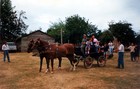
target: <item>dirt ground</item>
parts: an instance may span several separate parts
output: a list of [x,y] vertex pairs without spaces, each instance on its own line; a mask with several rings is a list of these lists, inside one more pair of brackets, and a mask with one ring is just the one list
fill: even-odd
[[138,62],[131,62],[130,59],[129,53],[125,53],[125,68],[123,69],[119,69],[115,68],[117,65],[117,53],[114,53],[114,57],[112,59],[108,60],[107,59],[107,63],[105,67],[99,67],[98,68],[97,63],[95,60],[93,67],[89,69],[85,69],[83,65],[83,63],[81,60],[80,62],[76,70],[77,71],[70,71],[70,64],[67,58],[63,58],[61,71],[57,68],[58,62],[56,58],[55,61],[54,74],[49,73],[45,73],[46,68],[45,59],[43,62],[43,68],[41,73],[39,73],[39,57],[35,57],[30,53],[10,53],[11,63],[6,62],[4,63],[2,59],[3,57],[2,53],[0,53],[0,89],[140,89],[140,61]]

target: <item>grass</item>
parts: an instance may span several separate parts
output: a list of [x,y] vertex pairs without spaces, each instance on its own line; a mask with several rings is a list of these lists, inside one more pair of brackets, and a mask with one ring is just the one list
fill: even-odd
[[76,70],[77,71],[70,71],[70,64],[67,58],[63,58],[62,64],[62,68],[61,70],[57,69],[58,62],[57,58],[55,61],[54,72],[54,74],[49,73],[45,74],[46,66],[45,59],[43,62],[43,68],[41,73],[39,73],[39,57],[35,57],[31,54],[25,53],[10,53],[11,63],[5,62],[5,64],[2,60],[3,55],[0,52],[0,60],[1,58],[0,65],[0,89],[96,89],[139,89],[140,87],[140,83],[139,85],[140,80],[139,75],[140,77],[140,60],[138,63],[134,62],[131,62],[130,59],[129,53],[125,53],[125,69],[117,69],[115,68],[117,64],[117,53],[115,53],[113,58],[109,60],[107,60],[107,63],[105,67],[97,67],[96,65],[96,61],[94,61],[94,63],[93,67],[89,69],[85,69],[82,60],[79,64]]

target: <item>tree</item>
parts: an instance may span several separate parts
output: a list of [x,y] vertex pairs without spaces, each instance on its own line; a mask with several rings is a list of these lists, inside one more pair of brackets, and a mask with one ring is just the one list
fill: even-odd
[[135,38],[136,36],[136,44],[140,45],[140,29],[136,34]]
[[70,38],[68,40],[72,43],[81,43],[81,41],[83,34],[87,34],[88,36],[92,36],[90,35],[93,34],[97,32],[97,27],[96,26],[91,24],[91,22],[90,24],[88,20],[86,20],[83,16],[83,18],[78,15],[75,15],[71,16],[67,18],[66,19],[66,24],[65,28],[66,26],[67,36]]
[[140,45],[140,34],[138,34],[136,38],[136,43]]
[[106,31],[103,31],[99,38],[99,40],[103,43],[108,43],[109,41],[113,41],[113,34],[108,30],[104,30]]
[[0,26],[1,30],[0,28],[0,33],[2,33],[1,35],[1,39],[4,40],[11,41],[15,41],[15,39],[23,34],[24,34],[27,29],[28,26],[24,23],[23,19],[28,19],[24,16],[25,12],[23,11],[21,11],[18,16],[17,11],[14,11],[14,7],[15,8],[14,6],[13,8],[10,0],[1,0],[1,11],[0,22]]
[[67,36],[66,38],[64,32],[65,34],[65,23],[64,22],[60,20],[58,23],[52,23],[52,26],[47,30],[47,34],[48,34],[55,38],[55,41],[60,43],[61,41],[61,29],[63,33],[63,41],[66,42]]
[[110,30],[113,35],[114,36],[119,40],[120,40],[125,44],[123,45],[127,45],[131,42],[135,42],[135,32],[133,31],[131,25],[132,27],[132,24],[125,22],[121,22],[121,21],[117,23],[111,22],[109,25],[109,32]]
[[99,38],[102,33],[102,31],[100,30],[98,30],[97,26],[93,25],[90,23],[89,25],[88,23],[88,28],[89,26],[87,36],[90,37],[94,34],[95,37],[98,38]]
[[61,29],[63,33],[63,43],[69,42],[72,43],[81,43],[82,38],[83,34],[87,34],[87,36],[91,37],[92,34],[95,34],[96,37],[99,37],[101,33],[101,31],[97,29],[98,28],[87,21],[89,20],[85,20],[84,16],[83,18],[78,15],[72,15],[74,16],[67,17],[65,21],[61,21],[61,20],[57,23],[52,23],[52,25],[47,31],[48,34],[54,37],[57,42],[61,42]]
[[86,33],[87,33],[88,29],[87,31],[88,27],[88,21],[85,21],[85,18],[81,18],[81,17],[77,15],[72,15],[74,16],[71,16],[67,18],[66,19],[66,26],[67,36],[69,37],[69,41],[72,43],[80,43],[82,38],[82,35]]

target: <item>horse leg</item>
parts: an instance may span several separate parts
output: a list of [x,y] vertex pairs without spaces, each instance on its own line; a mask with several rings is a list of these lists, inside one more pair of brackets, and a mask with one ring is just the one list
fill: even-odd
[[71,65],[70,70],[73,70],[74,65],[73,64],[71,60],[69,60]]
[[42,64],[43,58],[44,57],[40,56],[40,68],[39,72],[41,72],[42,68]]
[[54,59],[52,57],[51,62],[51,66],[52,68],[51,73],[53,73],[53,69]]
[[61,57],[58,58],[59,62],[58,69],[61,69],[61,65],[62,59]]
[[70,60],[71,66],[71,70],[75,71],[76,69],[76,62],[74,60],[74,56],[72,54],[68,59]]
[[73,71],[77,70],[76,69],[76,63],[74,63],[73,66]]
[[71,59],[73,63],[73,71],[77,70],[76,69],[77,60],[74,59],[74,55],[72,55]]
[[71,65],[70,70],[73,70],[73,65],[74,67],[72,60],[73,59],[69,56],[66,57],[69,59]]
[[47,64],[46,74],[49,70],[49,67],[50,59],[47,59],[46,57],[46,66]]

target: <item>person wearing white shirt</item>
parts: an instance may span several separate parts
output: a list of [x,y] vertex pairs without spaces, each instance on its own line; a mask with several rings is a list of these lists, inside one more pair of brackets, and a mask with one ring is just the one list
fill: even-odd
[[122,41],[119,41],[118,54],[118,64],[117,68],[121,68],[124,69],[124,45],[120,42]]
[[108,43],[109,49],[110,56],[112,53],[113,55],[113,43],[111,41]]
[[6,41],[5,41],[3,45],[2,44],[2,49],[4,53],[4,57],[3,60],[5,63],[6,60],[6,56],[8,60],[8,62],[10,62],[9,51],[8,52],[9,48],[9,47]]
[[135,61],[135,53],[134,55],[135,51],[135,49],[134,51],[135,47],[134,43],[130,43],[132,44],[127,48],[130,49],[130,53],[131,61]]

